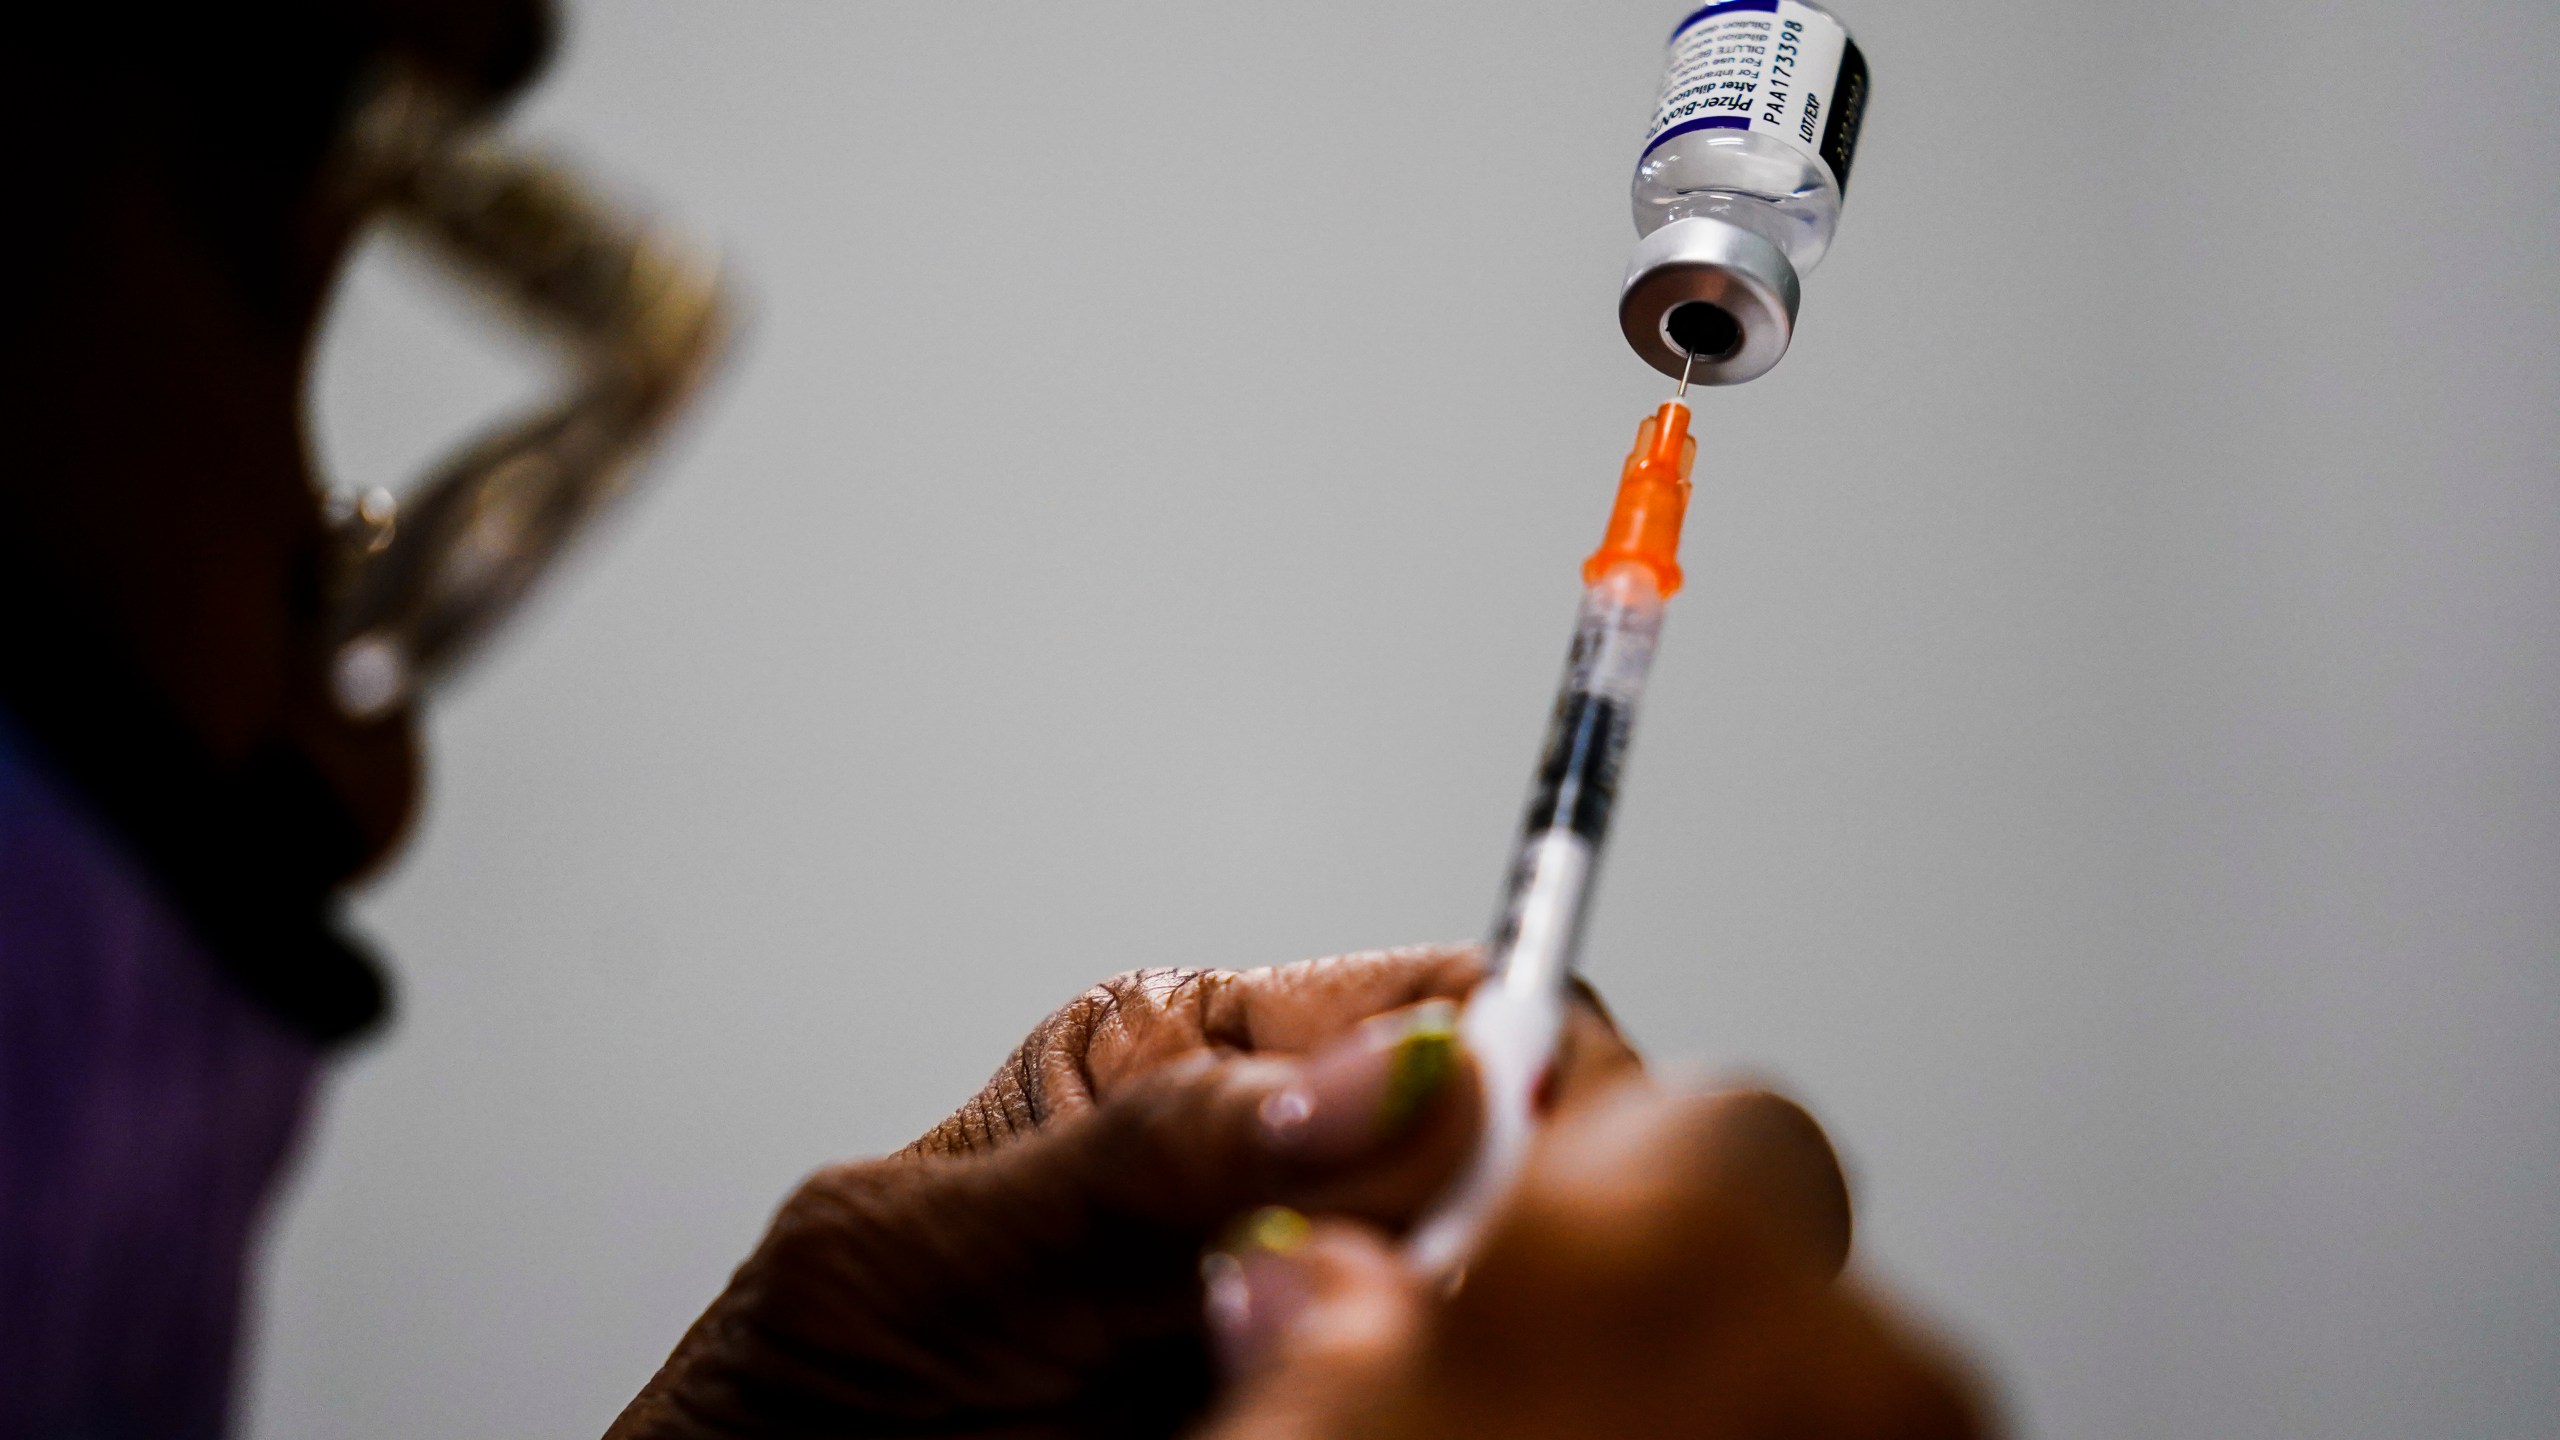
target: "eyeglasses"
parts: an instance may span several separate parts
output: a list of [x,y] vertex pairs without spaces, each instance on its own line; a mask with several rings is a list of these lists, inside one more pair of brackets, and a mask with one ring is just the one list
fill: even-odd
[[562,395],[486,431],[447,459],[399,501],[384,489],[336,506],[329,666],[337,704],[357,720],[389,715],[453,672],[506,620],[581,531],[628,489],[641,462],[696,393],[720,354],[731,314],[716,263],[654,224],[609,208],[556,162],[510,146],[453,97],[411,71],[384,76],[343,135],[333,173],[348,202],[428,253],[526,329],[561,349],[573,377]]

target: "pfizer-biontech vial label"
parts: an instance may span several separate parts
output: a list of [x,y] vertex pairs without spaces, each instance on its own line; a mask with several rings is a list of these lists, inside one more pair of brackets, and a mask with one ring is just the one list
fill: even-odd
[[1845,192],[1868,87],[1867,65],[1857,46],[1837,20],[1796,0],[1724,0],[1696,10],[1680,23],[1670,40],[1664,88],[1643,151],[1646,156],[1674,137],[1703,130],[1730,129],[1771,136],[1822,161]]

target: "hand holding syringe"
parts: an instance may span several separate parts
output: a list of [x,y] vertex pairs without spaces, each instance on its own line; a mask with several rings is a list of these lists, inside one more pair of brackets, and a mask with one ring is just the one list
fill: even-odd
[[1413,1261],[1431,1270],[1462,1265],[1484,1216],[1501,1198],[1527,1151],[1544,1083],[1560,1037],[1588,896],[1614,800],[1623,755],[1654,652],[1665,602],[1682,584],[1677,551],[1695,453],[1685,376],[1680,391],[1643,422],[1625,466],[1607,537],[1583,567],[1586,592],[1490,950],[1489,976],[1469,1000],[1461,1026],[1485,1087],[1484,1129],[1472,1162],[1408,1241]]

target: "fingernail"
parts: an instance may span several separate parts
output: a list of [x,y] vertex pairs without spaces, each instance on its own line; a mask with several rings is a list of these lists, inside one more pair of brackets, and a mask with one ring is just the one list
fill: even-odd
[[1449,1001],[1434,1001],[1370,1021],[1351,1037],[1305,1062],[1297,1078],[1264,1100],[1258,1111],[1268,1144],[1278,1153],[1318,1163],[1348,1160],[1410,1126],[1457,1071],[1457,1007]]
[[1305,1247],[1313,1228],[1303,1213],[1284,1207],[1265,1207],[1246,1216],[1202,1260],[1206,1314],[1220,1362],[1229,1376],[1246,1376],[1260,1367],[1313,1298],[1312,1286],[1294,1257]]

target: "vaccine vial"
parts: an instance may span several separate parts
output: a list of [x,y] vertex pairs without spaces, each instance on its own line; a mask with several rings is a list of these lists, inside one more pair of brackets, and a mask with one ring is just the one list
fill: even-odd
[[1662,91],[1633,177],[1632,202],[1639,239],[1622,292],[1621,327],[1637,353],[1662,372],[1710,385],[1742,383],[1769,371],[1788,349],[1800,301],[1801,277],[1823,258],[1837,223],[1870,87],[1866,60],[1839,20],[1809,0],[1722,0],[1692,11],[1671,34]]

